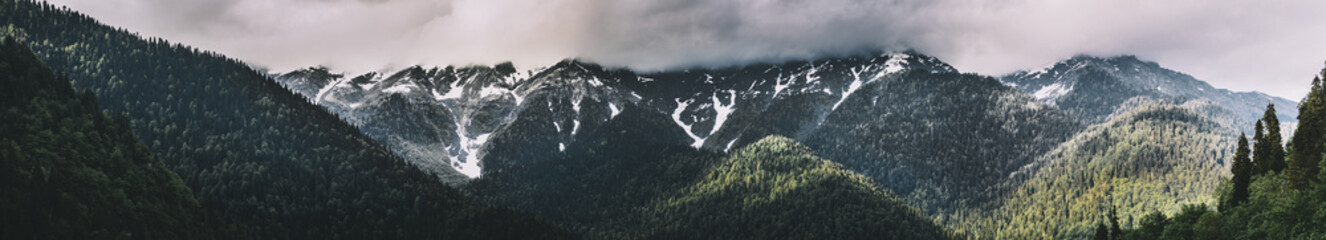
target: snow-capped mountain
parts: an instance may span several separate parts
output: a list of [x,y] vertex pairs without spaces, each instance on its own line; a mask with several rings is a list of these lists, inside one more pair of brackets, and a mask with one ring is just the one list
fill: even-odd
[[1129,55],[1106,58],[1080,55],[1036,70],[1016,72],[999,78],[1005,83],[1033,94],[1036,98],[1059,107],[1091,123],[1105,122],[1110,116],[1120,113],[1129,108],[1148,102],[1179,99],[1208,99],[1240,115],[1235,120],[1238,126],[1251,126],[1251,122],[1261,117],[1261,111],[1269,104],[1276,104],[1280,121],[1292,120],[1297,115],[1296,102],[1256,92],[1237,92],[1216,88],[1189,75],[1164,68],[1154,62],[1143,61]]
[[[639,74],[624,70],[615,70],[570,59],[549,67],[520,71],[509,65],[429,68],[413,67],[391,73],[370,73],[349,77],[316,67],[281,74],[275,78],[284,85],[337,113],[401,155],[423,168],[454,182],[511,166],[518,162],[555,156],[577,143],[577,135],[593,128],[618,114],[629,105],[662,112],[687,133],[692,147],[726,151],[737,145],[744,129],[724,129],[739,115],[758,115],[779,99],[812,97],[814,109],[810,121],[819,123],[862,86],[909,71],[936,73],[956,73],[955,69],[939,60],[912,52],[906,52],[776,64],[765,64],[715,70],[705,69]],[[489,151],[507,147],[523,149],[519,151]],[[763,137],[751,135],[745,138],[748,143]],[[487,152],[501,152],[489,157]],[[492,141],[501,134],[502,140]]]
[[[765,136],[741,136],[745,129],[727,126],[754,119],[747,118],[770,111],[780,101],[803,98],[807,113],[782,117],[789,118],[807,118],[817,124],[833,111],[837,110],[844,101],[865,85],[899,76],[907,71],[917,71],[930,73],[957,73],[954,68],[934,58],[914,53],[894,53],[868,57],[850,57],[825,59],[818,61],[784,63],[777,65],[756,65],[744,67],[713,70],[696,69],[687,71],[646,74],[627,84],[645,97],[645,106],[670,115],[673,121],[688,133],[693,147],[730,151],[738,142],[739,138],[744,139],[743,144],[755,141]],[[816,126],[806,126],[806,133]]]
[[[643,73],[569,60],[544,68],[518,70],[510,65],[424,68],[414,67],[390,73],[370,73],[350,78],[319,67],[279,75],[276,80],[345,118],[401,156],[455,184],[478,176],[586,153],[605,124],[629,109],[649,112],[631,118],[660,118],[647,122],[671,124],[605,131],[648,131],[661,138],[713,152],[730,151],[773,134],[800,140],[821,154],[871,178],[935,215],[957,214],[958,209],[980,208],[1007,189],[997,189],[1009,176],[1089,125],[1138,105],[1157,102],[1181,104],[1191,99],[1209,99],[1228,109],[1204,111],[1233,122],[1257,118],[1268,100],[1285,107],[1293,103],[1257,93],[1233,93],[1133,57],[1099,58],[1080,56],[1038,71],[1016,73],[999,79],[962,73],[938,59],[910,51],[715,69],[696,69]],[[1293,119],[1293,107],[1281,108],[1282,119]]]
[[326,68],[310,68],[280,75],[276,78],[286,86],[337,113],[369,135],[415,164],[450,181],[457,181],[480,175],[477,152],[487,140],[488,136],[502,124],[509,121],[523,97],[514,86],[515,80],[523,80],[534,71],[518,72],[508,64],[494,67],[434,68],[411,67],[391,74],[370,73],[348,78],[338,74],[330,74]]
[[968,206],[997,193],[989,183],[998,181],[1079,130],[1080,124],[1059,110],[988,77],[962,73],[935,58],[913,52],[898,52],[716,69],[700,69],[639,73],[570,60],[544,68],[520,71],[508,65],[434,68],[415,67],[392,73],[371,73],[347,79],[317,67],[280,75],[277,80],[339,114],[400,155],[455,184],[471,178],[546,161],[588,153],[605,123],[629,110],[647,112],[629,116],[633,118],[657,118],[635,129],[607,129],[603,131],[644,131],[660,138],[713,152],[731,151],[770,135],[780,135],[806,142],[812,149],[874,179],[918,205],[940,213],[952,206]]

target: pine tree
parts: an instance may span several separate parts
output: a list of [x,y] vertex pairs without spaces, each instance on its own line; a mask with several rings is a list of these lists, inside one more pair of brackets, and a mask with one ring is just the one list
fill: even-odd
[[1108,240],[1110,239],[1109,230],[1107,226],[1102,222],[1098,222],[1098,225],[1096,229],[1094,237],[1091,239],[1096,240]]
[[[1258,174],[1266,172],[1279,172],[1286,168],[1285,159],[1286,154],[1282,140],[1282,136],[1280,132],[1280,122],[1277,117],[1274,104],[1268,104],[1263,117],[1259,123],[1265,123],[1265,129],[1266,135],[1262,138],[1267,142],[1264,144],[1266,157],[1260,157],[1264,163],[1260,162],[1256,163],[1258,167]],[[1258,146],[1264,146],[1259,139]]]
[[[1321,78],[1318,76],[1313,79],[1311,90],[1300,104],[1299,108],[1300,112],[1298,117],[1299,123],[1291,142],[1294,146],[1287,169],[1286,178],[1291,188],[1300,190],[1306,188],[1318,171],[1318,162],[1321,158],[1321,153],[1323,149],[1323,134],[1326,134],[1326,119],[1322,118],[1326,111],[1326,97],[1323,92]],[[1322,74],[1326,76],[1326,69],[1323,69]]]
[[1117,207],[1112,205],[1109,214],[1109,220],[1111,224],[1110,229],[1110,239],[1118,239],[1123,236],[1123,232],[1118,220]]
[[1232,209],[1247,200],[1249,195],[1248,189],[1253,172],[1252,165],[1249,155],[1248,143],[1246,135],[1241,134],[1238,143],[1231,170],[1233,177],[1233,192],[1229,200],[1220,207],[1227,209]]

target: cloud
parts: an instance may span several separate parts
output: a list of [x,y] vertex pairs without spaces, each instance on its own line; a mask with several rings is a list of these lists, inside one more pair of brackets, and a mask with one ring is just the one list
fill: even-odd
[[1076,1],[1054,0],[731,0],[723,1],[689,0],[648,1],[634,0],[235,0],[55,0],[55,4],[63,4],[117,26],[222,53],[278,71],[316,65],[357,72],[409,65],[490,64],[511,60],[524,67],[544,65],[573,56],[600,63],[648,71],[689,67],[712,67],[849,54],[869,50],[913,49],[942,58],[963,70],[994,75],[1046,65],[1079,53],[1099,55],[1133,54],[1208,81],[1221,88],[1262,91],[1296,100],[1306,92],[1303,88],[1326,58],[1326,1],[1309,0],[1225,1],[1189,0],[1158,1],[1142,0]]

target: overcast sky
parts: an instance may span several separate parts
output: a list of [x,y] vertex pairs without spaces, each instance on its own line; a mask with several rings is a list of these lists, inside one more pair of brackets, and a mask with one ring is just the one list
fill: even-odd
[[751,62],[802,59],[875,50],[914,49],[949,62],[962,71],[994,75],[1041,67],[1080,53],[1105,56],[1130,54],[1194,76],[1218,87],[1242,91],[1260,91],[1298,101],[1305,93],[1311,79],[1326,64],[1326,1],[1316,0],[897,0],[890,1],[840,0],[527,0],[51,0],[115,26],[220,53],[280,72],[320,64],[351,73],[413,65],[484,64],[512,61],[520,67],[535,67],[575,56],[602,64],[647,71],[699,66],[718,67]]

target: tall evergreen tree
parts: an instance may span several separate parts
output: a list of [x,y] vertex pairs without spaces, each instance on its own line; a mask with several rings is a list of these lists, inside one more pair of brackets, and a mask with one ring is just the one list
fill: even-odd
[[1111,205],[1111,208],[1109,214],[1109,220],[1111,225],[1110,228],[1110,239],[1117,239],[1122,238],[1123,232],[1118,220],[1117,210],[1116,206]]
[[[1298,119],[1299,123],[1291,142],[1294,146],[1287,169],[1286,177],[1290,187],[1297,190],[1305,189],[1314,178],[1318,170],[1318,162],[1321,158],[1323,147],[1323,134],[1326,134],[1326,111],[1326,93],[1323,93],[1321,75],[1313,78],[1311,90],[1308,95],[1300,102]],[[1322,74],[1326,76],[1326,69],[1322,69]]]
[[1267,158],[1269,157],[1269,146],[1270,142],[1267,141],[1263,121],[1258,120],[1255,125],[1254,132],[1252,154],[1254,174],[1260,174],[1268,171],[1271,169]]
[[1246,201],[1249,196],[1248,190],[1253,172],[1251,159],[1249,157],[1248,141],[1245,135],[1241,134],[1238,143],[1231,170],[1233,177],[1233,191],[1227,202],[1220,206],[1224,209],[1231,209]]
[[1264,145],[1265,151],[1264,157],[1253,155],[1260,160],[1255,161],[1258,173],[1282,171],[1286,167],[1285,160],[1286,154],[1282,140],[1282,135],[1280,132],[1280,122],[1277,117],[1274,104],[1268,104],[1263,117],[1259,123],[1264,123],[1266,133],[1263,137],[1265,144],[1260,139],[1256,144],[1259,151]]

